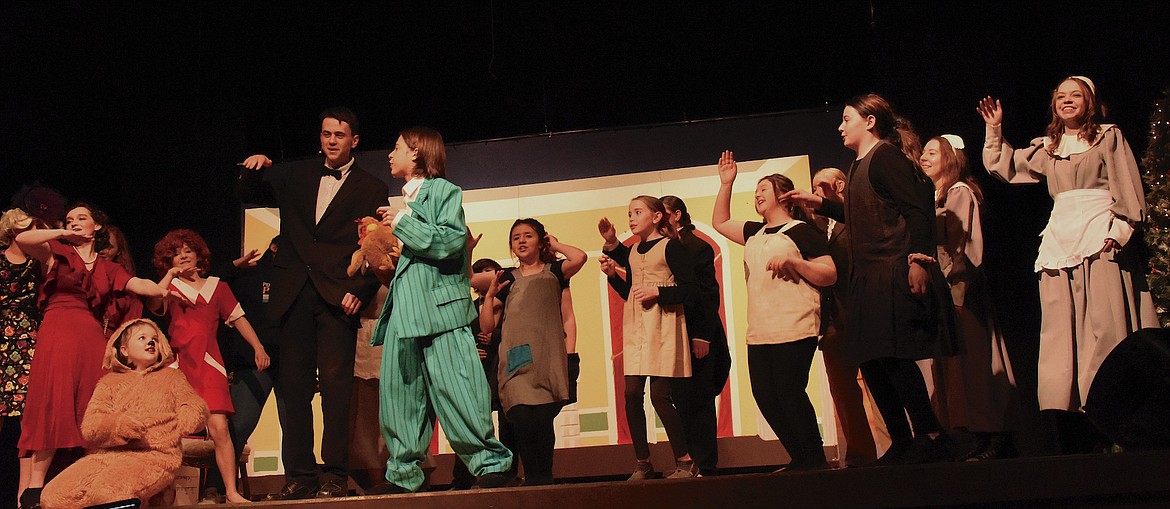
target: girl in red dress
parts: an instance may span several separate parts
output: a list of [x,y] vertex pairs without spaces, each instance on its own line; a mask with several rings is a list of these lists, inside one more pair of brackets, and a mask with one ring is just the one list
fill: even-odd
[[249,502],[236,490],[236,460],[226,418],[235,411],[230,398],[227,373],[217,340],[218,325],[220,321],[236,328],[255,351],[255,363],[259,370],[267,369],[270,360],[229,286],[215,277],[206,277],[211,254],[203,238],[190,229],[178,229],[170,232],[155,245],[153,263],[163,277],[160,283],[168,286],[170,294],[164,298],[150,299],[150,309],[157,314],[166,313],[170,319],[169,333],[179,368],[195,390],[206,401],[211,413],[207,423],[207,430],[216,447],[216,461],[224,481],[225,497],[228,503]]
[[104,227],[108,221],[104,213],[89,204],[79,203],[68,209],[64,229],[28,230],[17,235],[16,242],[30,256],[40,262],[45,274],[38,300],[45,313],[38,332],[37,350],[31,365],[21,436],[18,446],[22,455],[32,454],[32,466],[28,486],[21,496],[21,506],[36,506],[51,461],[57,449],[87,446],[80,430],[80,423],[99,378],[105,373],[101,367],[107,338],[102,330],[119,325],[104,323],[113,300],[126,293],[149,297],[164,297],[167,288],[151,281],[134,277],[117,264],[101,258],[97,253],[109,240]]

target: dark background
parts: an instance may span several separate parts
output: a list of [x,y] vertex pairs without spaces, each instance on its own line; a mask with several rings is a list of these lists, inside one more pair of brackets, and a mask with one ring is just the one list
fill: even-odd
[[[166,2],[140,7],[76,4],[9,3],[0,9],[0,56],[3,62],[0,200],[34,179],[59,189],[69,198],[95,201],[127,232],[142,274],[148,275],[149,248],[169,229],[185,225],[203,233],[217,254],[239,253],[239,205],[233,194],[236,161],[260,151],[280,161],[317,154],[317,114],[327,106],[348,105],[362,117],[361,149],[388,149],[399,129],[420,123],[437,129],[453,142],[806,109],[838,111],[846,98],[864,92],[880,92],[927,137],[946,132],[963,135],[977,171],[983,135],[975,104],[988,93],[1004,100],[1006,137],[1017,145],[1041,134],[1049,119],[1049,93],[1065,75],[1090,76],[1139,157],[1144,151],[1152,103],[1170,83],[1170,3],[1151,1],[1109,2],[818,2],[814,4],[735,0],[694,5],[686,2],[391,2],[359,7],[342,2],[257,6],[244,3]],[[987,263],[1017,349],[1029,350],[1036,334],[1037,299],[1031,263],[1050,204],[1043,186],[1004,186],[979,176],[986,189]],[[821,127],[832,135],[836,123]]]

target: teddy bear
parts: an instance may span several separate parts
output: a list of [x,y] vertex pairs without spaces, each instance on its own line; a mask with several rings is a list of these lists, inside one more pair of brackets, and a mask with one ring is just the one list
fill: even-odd
[[356,221],[359,226],[359,249],[352,255],[351,262],[347,268],[347,274],[352,277],[360,270],[363,274],[367,267],[373,270],[375,275],[383,285],[389,286],[394,274],[396,265],[401,251],[400,241],[395,237],[390,228],[383,225],[373,217],[367,216]]
[[[203,429],[209,410],[179,370],[167,367],[175,358],[164,334],[154,322],[144,319],[127,321],[110,337],[102,367],[111,371],[100,379],[82,420],[81,431],[88,444],[86,456],[67,468],[45,486],[40,496],[40,506],[45,509],[72,509],[135,498],[145,502],[157,495],[166,496],[182,460],[181,437]],[[150,365],[137,365],[127,358],[123,348],[133,337],[145,342],[143,350],[155,360]]]

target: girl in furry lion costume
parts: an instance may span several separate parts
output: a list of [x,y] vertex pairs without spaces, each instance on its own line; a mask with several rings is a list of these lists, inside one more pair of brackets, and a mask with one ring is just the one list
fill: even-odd
[[180,443],[181,437],[202,429],[208,416],[207,406],[194,391],[180,371],[166,368],[173,360],[173,354],[165,336],[154,322],[143,318],[124,323],[112,336],[106,349],[102,367],[111,371],[100,379],[82,421],[82,434],[88,444],[88,454],[55,478],[42,490],[41,505],[44,509],[78,508],[133,498],[146,501],[171,485],[182,458]]

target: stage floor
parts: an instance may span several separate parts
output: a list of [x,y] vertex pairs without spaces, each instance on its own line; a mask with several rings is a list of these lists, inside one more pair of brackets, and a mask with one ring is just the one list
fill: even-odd
[[1170,452],[1148,452],[1011,459],[980,463],[945,463],[928,465],[846,469],[796,473],[731,475],[696,479],[567,483],[550,486],[344,498],[340,499],[257,503],[264,508],[329,509],[365,509],[387,507],[409,509],[470,507],[563,509],[666,508],[672,509],[753,508],[847,508],[914,507],[989,508],[993,507],[1160,508],[1170,507],[1170,476],[1166,473]]

